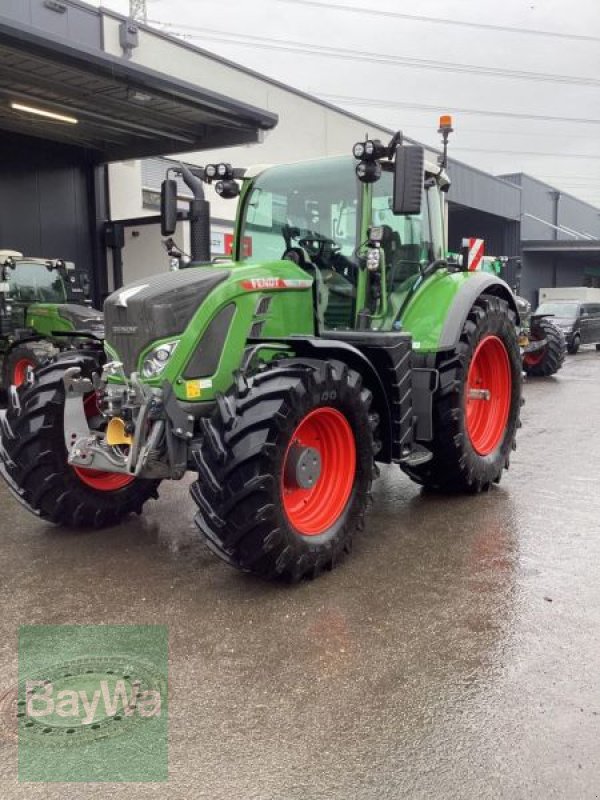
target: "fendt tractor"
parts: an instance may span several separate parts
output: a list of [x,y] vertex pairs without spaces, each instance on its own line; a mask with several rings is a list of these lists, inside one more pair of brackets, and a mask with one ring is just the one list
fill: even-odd
[[[439,163],[425,163],[423,147],[405,144],[399,132],[387,145],[376,139],[355,144],[352,155],[244,171],[224,163],[177,170],[195,195],[190,207],[191,267],[134,283],[113,293],[105,302],[106,343],[103,351],[91,341],[83,348],[60,354],[11,392],[9,408],[1,419],[3,473],[17,499],[42,519],[70,526],[111,526],[156,496],[160,481],[196,474],[190,493],[197,507],[196,523],[209,548],[231,565],[267,577],[295,581],[333,567],[350,548],[354,532],[361,529],[378,463],[397,465],[418,484],[434,490],[480,492],[499,482],[515,445],[521,401],[521,362],[516,331],[518,315],[512,290],[496,276],[465,271],[445,258],[446,145],[451,122],[447,117],[440,124],[445,149]],[[232,262],[210,263],[209,210],[202,185],[212,183],[220,197],[239,198]],[[177,183],[168,176],[162,187],[162,234],[173,235],[177,217]]]
[[19,386],[25,379],[28,369],[37,367],[63,349],[71,347],[74,340],[91,337],[102,340],[104,333],[102,313],[87,306],[88,287],[86,274],[78,271],[73,263],[61,260],[24,257],[16,251],[0,250],[0,388],[7,389],[11,384]]
[[521,325],[519,333],[519,340],[523,356],[523,368],[527,375],[538,377],[550,377],[560,370],[564,362],[567,350],[567,343],[563,331],[553,320],[551,315],[537,314],[532,313],[531,304],[524,298],[517,296],[517,304],[521,320]]

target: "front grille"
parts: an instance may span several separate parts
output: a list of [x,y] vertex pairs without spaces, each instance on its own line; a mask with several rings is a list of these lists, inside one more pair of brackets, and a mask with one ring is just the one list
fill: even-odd
[[127,375],[136,370],[139,357],[142,351],[156,341],[181,334],[209,293],[229,276],[229,270],[221,270],[210,267],[193,267],[188,269],[150,278],[145,281],[139,281],[115,292],[107,298],[104,305],[106,336],[107,343],[117,354]]

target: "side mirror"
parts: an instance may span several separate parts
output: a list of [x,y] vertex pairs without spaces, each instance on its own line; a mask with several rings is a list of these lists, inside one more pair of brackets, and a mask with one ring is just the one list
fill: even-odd
[[177,182],[172,179],[167,179],[162,182],[161,189],[161,232],[162,236],[170,236],[175,232],[177,223]]
[[424,179],[424,150],[421,146],[409,145],[401,145],[396,148],[394,182],[393,211],[394,215],[420,214]]

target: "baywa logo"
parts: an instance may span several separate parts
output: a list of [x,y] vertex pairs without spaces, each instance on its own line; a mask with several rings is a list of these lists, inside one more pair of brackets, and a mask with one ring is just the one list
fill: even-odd
[[[166,629],[161,626],[28,626],[20,631],[20,680],[17,688],[15,712],[19,746],[19,776],[21,780],[60,781],[139,781],[167,780],[167,652]],[[49,630],[48,642],[65,637],[65,653],[73,654],[76,639],[84,646],[101,640],[105,654],[126,641],[126,628],[132,631],[133,652],[110,655],[90,655],[49,662],[42,655],[36,636],[44,643],[45,632]],[[149,654],[141,646],[146,635]]]
[[166,687],[151,665],[125,656],[116,656],[111,658],[91,657],[57,665],[19,684],[17,704],[17,717],[20,730],[30,738],[34,737],[43,745],[62,746],[87,742],[97,738],[126,734],[131,726],[144,719],[158,718],[162,714],[163,697]]

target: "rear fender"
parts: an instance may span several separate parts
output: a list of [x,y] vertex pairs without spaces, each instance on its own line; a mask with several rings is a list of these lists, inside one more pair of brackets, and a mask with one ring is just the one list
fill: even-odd
[[505,300],[516,316],[516,325],[520,325],[520,318],[515,297],[510,288],[504,281],[487,273],[473,273],[469,280],[464,282],[455,296],[449,308],[441,331],[438,348],[440,350],[454,350],[458,344],[467,317],[477,298],[484,294],[495,296]]

